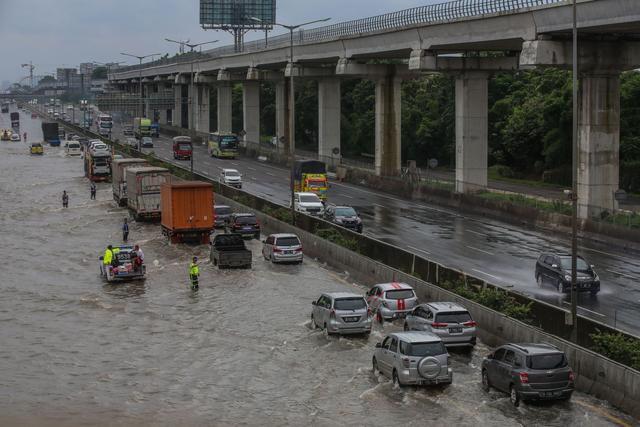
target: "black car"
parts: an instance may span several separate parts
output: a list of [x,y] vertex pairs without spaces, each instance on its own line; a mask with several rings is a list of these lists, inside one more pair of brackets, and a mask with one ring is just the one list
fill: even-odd
[[141,147],[144,148],[153,148],[154,146],[153,141],[151,137],[149,137],[145,136],[141,138]]
[[328,221],[340,226],[351,230],[355,232],[362,233],[363,229],[362,219],[358,215],[354,208],[347,206],[343,206],[329,205],[325,211],[325,219]]
[[[561,293],[571,292],[571,255],[561,254],[542,254],[536,262],[535,277],[539,287],[543,286],[545,282],[550,283]],[[600,280],[593,267],[586,262],[582,257],[577,257],[577,288],[578,292],[590,292],[594,297],[600,290]]]
[[214,205],[215,219],[215,228],[224,228],[227,226],[232,214],[233,214],[231,207],[224,205]]
[[260,238],[261,227],[259,222],[255,215],[251,213],[237,213],[231,215],[227,227],[228,232],[233,233],[240,234],[244,237],[252,237],[256,239]]
[[507,344],[500,347],[483,359],[482,364],[482,386],[485,391],[489,391],[492,387],[509,394],[511,403],[517,407],[521,400],[569,400],[574,390],[574,374],[564,353],[555,346],[548,344]]

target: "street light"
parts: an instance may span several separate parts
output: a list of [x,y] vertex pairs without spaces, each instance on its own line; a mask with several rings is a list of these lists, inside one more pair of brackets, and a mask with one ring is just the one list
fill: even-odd
[[139,106],[140,118],[144,117],[142,102],[142,61],[149,57],[155,56],[159,56],[161,54],[152,54],[141,56],[131,54],[127,53],[121,53],[121,55],[127,56],[135,58],[139,60]]
[[577,234],[578,228],[577,224],[578,220],[578,200],[577,187],[579,155],[578,146],[578,41],[577,18],[577,11],[576,0],[573,0],[572,8],[573,20],[572,36],[573,40],[572,64],[573,68],[573,91],[572,98],[573,107],[572,154],[572,192],[571,196],[572,202],[572,242],[571,265],[571,306],[572,328],[572,339],[574,343],[578,344],[577,305],[577,253],[578,249]]
[[[327,18],[316,20],[294,25],[288,25],[275,22],[274,24],[290,31],[290,103],[289,108],[290,112],[289,123],[289,158],[291,170],[290,173],[290,196],[292,223],[295,225],[295,214],[294,201],[295,185],[294,181],[295,153],[295,97],[294,74],[294,31],[302,27],[316,23],[327,22],[332,18]],[[261,19],[254,17],[249,17],[250,20],[260,23],[264,23]]]

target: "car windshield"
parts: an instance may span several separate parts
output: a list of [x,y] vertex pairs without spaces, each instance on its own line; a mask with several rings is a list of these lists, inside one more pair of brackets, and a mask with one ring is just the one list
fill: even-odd
[[326,187],[326,183],[325,181],[311,180],[312,181],[308,181],[308,187],[313,188],[322,188]]
[[545,370],[561,368],[566,367],[568,363],[564,354],[562,353],[554,353],[550,354],[533,355],[527,358],[527,366],[531,369],[541,370]]
[[143,137],[142,140],[143,143],[148,143],[152,142],[152,139],[149,137]]
[[[562,257],[560,258],[561,262],[561,265],[563,270],[571,270],[571,257]],[[588,270],[590,268],[589,267],[585,261],[581,258],[577,258],[577,270],[584,271]]]
[[413,298],[414,296],[414,291],[411,289],[402,289],[398,290],[394,290],[388,291],[386,293],[386,298],[396,300]]
[[410,343],[400,347],[405,355],[419,357],[436,356],[441,355],[447,353],[443,343],[441,341],[437,342]]
[[361,297],[356,297],[352,298],[348,298],[336,299],[334,303],[334,309],[339,310],[355,310],[362,309],[366,308],[366,304],[365,300]]
[[238,147],[238,141],[236,137],[223,137],[219,144],[222,149],[237,149]]
[[238,177],[241,175],[236,171],[226,171],[225,174],[228,177]]
[[314,195],[301,195],[300,198],[300,202],[307,203],[320,203],[320,201],[318,197]]
[[277,240],[276,246],[298,246],[301,244],[300,243],[297,237],[279,237]]
[[107,146],[103,144],[95,144],[94,146],[94,150],[102,150],[107,149]]
[[352,217],[357,215],[356,211],[352,208],[340,208],[336,209],[335,214],[337,216]]
[[191,144],[186,143],[182,143],[178,145],[178,150],[184,151],[188,151],[192,149]]
[[237,224],[246,225],[253,225],[257,224],[257,220],[255,217],[249,216],[245,216],[247,217],[237,217],[235,221]]
[[227,207],[215,207],[215,211],[216,215],[230,215],[232,212],[231,208]]
[[80,147],[78,143],[71,143],[67,145],[69,146],[67,147],[71,148],[76,149]]
[[457,323],[461,324],[472,320],[470,314],[467,312],[450,312],[446,313],[438,313],[435,318],[435,322],[446,323]]

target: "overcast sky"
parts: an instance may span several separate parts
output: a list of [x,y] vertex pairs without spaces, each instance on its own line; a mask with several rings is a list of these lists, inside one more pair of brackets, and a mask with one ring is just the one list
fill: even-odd
[[[232,43],[232,39],[228,33],[202,30],[199,26],[199,0],[0,0],[0,80],[16,81],[28,74],[27,70],[20,67],[22,63],[33,61],[37,75],[55,72],[55,68],[64,66],[77,67],[82,62],[131,61],[119,54],[123,51],[141,55],[156,53],[176,53],[178,46],[165,42],[164,37],[180,40],[190,39],[194,43],[220,39],[222,44]],[[444,1],[440,0],[277,0],[277,19],[284,23],[294,23],[328,17],[332,18],[331,22],[339,22]],[[258,33],[248,33],[247,40],[261,37]]]

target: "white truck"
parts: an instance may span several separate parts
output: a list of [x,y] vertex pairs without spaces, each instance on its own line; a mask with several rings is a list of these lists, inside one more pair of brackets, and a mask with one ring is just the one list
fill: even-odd
[[112,162],[112,182],[113,198],[120,207],[128,206],[127,194],[126,169],[131,168],[148,166],[147,161],[143,159],[133,158],[114,159]]
[[100,136],[109,137],[111,134],[113,126],[113,120],[111,116],[107,114],[99,114],[96,120],[97,132]]
[[161,220],[161,185],[166,182],[171,182],[171,175],[168,169],[157,167],[131,167],[125,169],[127,192],[127,206],[132,213],[136,221],[145,220]]

